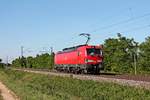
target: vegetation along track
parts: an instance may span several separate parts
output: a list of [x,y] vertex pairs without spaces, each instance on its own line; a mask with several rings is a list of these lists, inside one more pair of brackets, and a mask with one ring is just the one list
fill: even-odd
[[150,76],[146,75],[148,76],[144,75],[145,76],[139,75],[115,75],[116,74],[112,75],[114,74],[110,75],[103,75],[105,74],[99,75],[90,75],[76,74],[64,73],[49,71],[32,70],[30,70],[32,69],[13,69],[16,70],[28,72],[41,74],[50,75],[65,77],[71,77],[76,79],[85,80],[91,80],[101,82],[111,82],[116,83],[121,85],[125,85],[137,87],[148,89],[150,89]]

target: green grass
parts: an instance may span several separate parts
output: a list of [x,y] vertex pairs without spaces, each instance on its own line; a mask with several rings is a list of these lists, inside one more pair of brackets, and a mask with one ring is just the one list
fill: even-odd
[[102,82],[100,83],[92,81],[85,81],[69,78],[65,78],[53,76],[44,75],[28,73],[27,72],[23,72],[8,70],[0,70],[0,80],[2,81],[12,90],[22,99],[20,100],[150,100],[150,90],[139,89],[131,87],[118,85],[113,83],[108,83]]
[[3,100],[3,98],[1,94],[1,89],[0,91],[0,100]]

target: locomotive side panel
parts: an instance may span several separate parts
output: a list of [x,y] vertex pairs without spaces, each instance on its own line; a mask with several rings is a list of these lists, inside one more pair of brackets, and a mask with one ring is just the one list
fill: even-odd
[[86,51],[84,50],[87,50],[83,47],[79,47],[81,48],[78,48],[78,63],[76,64],[85,64]]
[[72,51],[64,54],[64,60],[65,58],[64,64],[77,64],[78,62],[77,56],[78,58],[77,53],[77,51]]
[[78,62],[78,58],[77,51],[71,51],[73,52],[68,52],[62,53],[58,54],[60,53],[56,54],[55,59],[55,64],[77,64]]

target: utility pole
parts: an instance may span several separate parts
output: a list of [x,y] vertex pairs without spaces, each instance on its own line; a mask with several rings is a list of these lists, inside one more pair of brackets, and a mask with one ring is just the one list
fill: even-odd
[[138,47],[138,44],[136,42],[134,48],[135,48],[133,54],[134,67],[134,73],[136,76],[137,72],[137,62],[138,50],[137,51]]
[[8,55],[6,58],[6,65],[8,68]]
[[4,67],[7,68],[8,68],[8,56],[6,56],[6,63]]
[[50,47],[50,52],[52,56],[53,51],[53,47]]
[[134,58],[134,64],[135,76],[137,73],[137,63],[136,58],[136,54],[135,52],[133,56]]
[[50,51],[51,55],[50,53],[51,63],[51,69],[54,65],[54,58],[53,47],[50,47]]
[[23,48],[25,47],[21,46],[21,65],[23,68]]
[[23,58],[23,48],[25,47],[21,46],[21,58]]

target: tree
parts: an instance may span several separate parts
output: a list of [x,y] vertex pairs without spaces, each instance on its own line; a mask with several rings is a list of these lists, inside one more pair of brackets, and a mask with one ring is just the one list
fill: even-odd
[[2,64],[2,59],[0,59],[0,68],[3,68],[4,66],[3,62]]
[[140,69],[144,71],[150,71],[150,37],[147,37],[145,41],[146,42],[141,43],[140,46],[140,57],[139,60],[140,58],[139,63]]
[[27,57],[26,62],[27,67],[32,68],[34,65],[34,58],[32,56],[28,56],[30,57]]
[[21,67],[25,67],[26,69],[27,65],[26,57],[22,56],[20,60],[21,66]]
[[17,67],[21,67],[21,58],[19,57],[20,58],[16,58],[16,59],[12,61],[12,66]]
[[105,40],[104,45],[104,60],[105,70],[108,71],[121,72],[125,73],[123,72],[133,72],[134,68],[133,67],[133,56],[132,58],[133,51],[135,48],[135,46],[134,46],[136,42],[135,43],[134,39],[129,39],[125,37],[123,37],[119,32],[117,36],[117,38],[110,38]]

